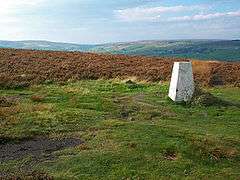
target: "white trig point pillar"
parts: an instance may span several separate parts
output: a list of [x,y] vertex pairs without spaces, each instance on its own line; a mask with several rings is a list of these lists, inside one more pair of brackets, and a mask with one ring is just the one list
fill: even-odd
[[192,98],[194,91],[194,84],[192,68],[192,63],[190,62],[175,62],[173,68],[170,86],[169,92],[169,96],[173,101],[178,102],[185,101],[185,102],[190,100]]

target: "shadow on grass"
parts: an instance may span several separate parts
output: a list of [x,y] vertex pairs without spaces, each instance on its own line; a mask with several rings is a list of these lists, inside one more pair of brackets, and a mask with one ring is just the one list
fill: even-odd
[[[191,100],[186,102],[182,101],[183,102],[177,102],[177,104],[187,107],[195,107],[193,106],[208,107],[212,106],[223,107],[232,106],[239,107],[240,109],[240,103],[236,102],[233,102],[219,98],[210,93],[205,91],[198,87],[196,87],[195,91]],[[174,102],[169,98],[168,98],[169,102]]]

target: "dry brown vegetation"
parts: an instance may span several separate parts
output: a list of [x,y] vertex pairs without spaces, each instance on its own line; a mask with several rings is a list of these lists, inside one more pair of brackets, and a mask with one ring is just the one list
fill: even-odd
[[[152,82],[161,81],[165,81],[170,79],[172,67],[174,61],[189,61],[188,59],[172,58],[158,58],[138,56],[113,55],[105,54],[99,54],[75,52],[42,51],[7,49],[0,49],[0,86],[7,87],[24,87],[33,84],[55,82],[63,82],[71,80],[94,79],[104,78],[105,79],[134,77],[139,80],[154,81]],[[193,65],[195,80],[203,85],[208,85],[212,86],[217,85],[229,85],[240,86],[240,63],[235,63],[211,61],[212,62],[197,61],[193,60]]]

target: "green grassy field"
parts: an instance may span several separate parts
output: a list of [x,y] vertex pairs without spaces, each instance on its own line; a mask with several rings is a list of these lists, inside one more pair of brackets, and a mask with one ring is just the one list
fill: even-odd
[[[44,172],[58,179],[148,179],[171,178],[179,179],[183,178],[196,179],[202,178],[240,179],[240,107],[232,106],[225,107],[220,104],[215,106],[205,107],[173,104],[167,97],[168,89],[167,83],[161,84],[153,83],[149,84],[145,83],[130,84],[115,80],[98,80],[96,81],[82,81],[61,85],[55,84],[37,85],[24,89],[0,89],[0,96],[17,101],[7,107],[0,106],[0,140],[5,143],[9,141],[19,140],[39,136],[55,138],[68,137],[77,137],[84,141],[82,145],[54,152],[54,157],[33,162],[32,157],[26,157],[22,159],[5,161],[0,163],[0,172],[10,175],[23,175],[27,165],[29,171]],[[218,87],[207,90],[216,96],[236,103],[240,103],[240,89],[232,87]]]

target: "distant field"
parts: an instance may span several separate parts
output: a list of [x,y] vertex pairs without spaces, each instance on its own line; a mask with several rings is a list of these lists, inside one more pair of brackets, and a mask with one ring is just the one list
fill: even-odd
[[117,54],[136,55],[140,55],[158,57],[172,57],[189,58],[205,60],[233,61],[240,61],[240,40],[171,40],[161,41],[155,40],[157,41],[139,41],[133,42],[113,43],[93,45],[87,45],[64,43],[60,43],[44,41],[0,41],[0,47],[5,48],[29,49],[42,50],[74,51],[89,52],[106,53]]
[[108,44],[96,46],[93,50],[95,52],[107,52],[115,54],[138,55],[150,56],[161,57],[172,57],[189,58],[205,60],[234,61],[240,61],[240,41],[214,40],[174,40],[170,41],[144,41],[125,43],[118,43]]
[[[176,105],[167,99],[168,83],[136,83],[117,80],[82,80],[73,83],[67,82],[61,84],[54,83],[35,85],[25,88],[14,88],[6,89],[0,86],[0,177],[25,178],[88,179],[158,179],[162,178],[179,179],[185,178],[194,179],[240,179],[240,136],[239,132],[240,126],[240,112],[237,106],[225,106],[218,104],[208,107],[193,105]],[[240,89],[236,87],[217,87],[205,89],[220,98],[233,103],[240,103]]]

